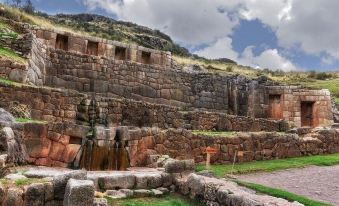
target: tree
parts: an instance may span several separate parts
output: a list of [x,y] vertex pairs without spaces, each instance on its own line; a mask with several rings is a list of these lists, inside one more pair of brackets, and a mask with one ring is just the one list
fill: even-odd
[[21,3],[21,0],[12,0],[13,3],[15,7],[19,7]]
[[27,0],[25,4],[22,9],[26,12],[31,14],[35,12],[34,11],[35,9],[31,0]]

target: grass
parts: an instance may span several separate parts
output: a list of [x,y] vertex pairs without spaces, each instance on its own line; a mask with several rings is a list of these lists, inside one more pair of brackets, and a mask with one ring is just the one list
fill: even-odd
[[304,85],[308,87],[318,89],[322,89],[324,88],[329,90],[332,94],[333,95],[337,97],[338,100],[339,98],[339,78],[335,78],[337,79],[321,80],[317,80],[312,82],[302,83]]
[[236,135],[238,133],[236,132],[231,132],[225,131],[221,132],[205,131],[200,131],[196,130],[191,132],[196,135],[204,135],[214,137],[232,137]]
[[[236,163],[234,166],[233,174],[240,174],[256,172],[261,171],[269,172],[286,169],[293,168],[301,168],[307,166],[313,165],[322,166],[328,166],[335,165],[339,164],[339,153],[335,154],[301,157],[282,159],[276,160],[270,160],[258,161],[242,163]],[[232,164],[227,164],[223,165],[211,165],[211,169],[217,177],[223,177],[228,174],[232,174]],[[200,171],[205,170],[205,165],[199,165],[196,167],[196,171]]]
[[15,62],[24,64],[28,61],[26,59],[20,56],[13,51],[9,49],[1,47],[0,48],[0,56]]
[[339,104],[339,97],[338,97],[334,99],[336,100],[335,101],[338,106]]
[[8,85],[14,86],[17,87],[21,87],[23,84],[24,86],[24,84],[16,82],[13,81],[6,78],[0,77],[0,83],[2,83]]
[[128,199],[113,201],[115,200],[110,200],[111,205],[116,206],[204,206],[204,204],[178,196],[171,195],[161,198],[144,198]]
[[266,194],[272,196],[285,199],[292,202],[295,201],[296,201],[307,206],[329,206],[329,204],[324,203],[310,199],[309,199],[306,197],[298,195],[282,190],[265,186],[253,183],[251,183],[240,181],[236,181],[239,185],[244,186],[248,188],[256,191],[260,193]]
[[24,118],[15,118],[16,122],[23,123],[33,123],[42,124],[46,124],[49,122],[43,121],[35,120]]

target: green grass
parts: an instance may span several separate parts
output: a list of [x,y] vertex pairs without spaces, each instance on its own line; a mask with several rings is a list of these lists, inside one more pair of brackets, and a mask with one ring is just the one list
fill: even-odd
[[336,105],[337,103],[339,106],[339,97],[335,98]]
[[204,135],[214,137],[232,137],[236,135],[238,133],[236,132],[232,132],[226,131],[222,132],[206,131],[200,131],[196,130],[191,132],[196,135]]
[[26,59],[20,56],[13,51],[9,49],[1,47],[0,48],[0,56],[8,59],[15,62],[24,64],[28,61]]
[[15,185],[19,187],[22,186],[31,185],[29,184],[38,183],[45,183],[48,181],[41,179],[32,178],[28,178],[26,179],[19,179],[15,180]]
[[310,199],[309,199],[306,197],[298,195],[282,190],[265,186],[253,183],[251,183],[240,181],[236,181],[238,184],[244,186],[248,188],[256,191],[260,193],[266,194],[272,196],[285,199],[292,202],[295,201],[296,201],[307,206],[329,206],[329,204],[324,203]]
[[311,88],[320,89],[328,89],[331,93],[333,95],[337,97],[337,101],[339,97],[339,78],[335,78],[337,79],[323,80],[317,80],[313,82],[301,83],[304,85]]
[[110,204],[114,206],[204,206],[204,204],[194,201],[183,198],[179,196],[170,195],[162,198],[145,198],[127,199],[115,201],[113,200],[109,200]]
[[46,124],[49,122],[36,120],[24,118],[15,118],[16,122],[23,123],[33,123],[42,124]]
[[[339,153],[335,154],[302,157],[274,160],[270,160],[258,161],[242,163],[235,163],[234,168],[233,174],[241,174],[262,171],[270,172],[273,171],[286,169],[293,168],[299,168],[311,165],[324,166],[328,166],[335,165],[339,164]],[[223,165],[211,165],[211,169],[217,177],[223,177],[228,174],[232,174],[232,164],[227,164]],[[205,165],[199,165],[196,167],[196,171],[200,171],[205,170]]]

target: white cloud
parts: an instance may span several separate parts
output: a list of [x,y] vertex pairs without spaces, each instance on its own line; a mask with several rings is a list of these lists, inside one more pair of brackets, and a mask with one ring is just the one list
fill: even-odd
[[228,37],[226,37],[224,38],[218,39],[218,40],[209,46],[194,53],[196,53],[196,54],[207,58],[214,59],[221,58],[225,57],[230,59],[235,60],[238,58],[238,54],[232,49],[232,44],[231,46],[232,40],[232,39]]
[[293,63],[284,57],[279,53],[277,49],[267,49],[257,56],[256,57],[253,53],[253,46],[250,46],[246,48],[237,61],[240,64],[254,67],[255,68],[259,68],[263,69],[268,68],[274,70],[280,70],[287,71],[296,70],[297,68]]
[[280,53],[279,53],[277,49],[267,49],[263,51],[263,52],[256,56],[253,53],[254,46],[248,46],[240,55],[232,49],[232,38],[226,37],[218,40],[214,43],[207,47],[196,52],[195,53],[201,56],[212,59],[217,58],[221,58],[225,57],[233,60],[237,62],[242,65],[250,66],[255,68],[262,69],[268,68],[274,70],[280,70],[287,71],[296,70],[297,68],[293,63],[286,58]]
[[210,43],[219,38],[224,37],[232,33],[232,29],[238,24],[237,18],[231,18],[225,13],[220,12],[220,8],[225,9],[233,7],[236,4],[234,0],[229,3],[219,0],[170,0],[128,0],[123,2],[116,0],[84,0],[85,5],[92,9],[99,7],[117,15],[120,19],[128,21],[158,29],[170,35],[174,40],[187,46],[193,46],[206,43]]
[[[253,20],[258,19],[264,24],[272,28],[276,35],[278,40],[278,45],[285,50],[295,50],[321,57],[324,53],[327,58],[322,58],[322,62],[329,64],[339,59],[339,43],[338,39],[339,33],[338,25],[339,13],[337,9],[339,6],[339,0],[306,0],[263,0],[82,0],[89,9],[100,8],[117,15],[120,20],[131,21],[139,24],[158,29],[168,34],[177,42],[185,46],[194,47],[204,44],[209,46],[208,47],[196,53],[212,58],[219,57],[233,58],[236,56],[241,56],[244,54],[238,54],[228,45],[234,29],[239,23],[239,19]],[[285,57],[280,53],[282,49],[278,49],[268,49],[260,55],[256,57],[252,56],[256,63],[262,63],[261,67],[282,65],[285,68],[289,67],[294,68],[293,64]],[[275,64],[268,59],[274,59],[279,62]],[[225,49],[221,45],[226,45]]]

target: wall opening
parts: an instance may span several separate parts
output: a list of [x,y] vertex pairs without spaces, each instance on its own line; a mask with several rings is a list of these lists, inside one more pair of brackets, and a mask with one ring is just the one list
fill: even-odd
[[68,51],[68,36],[59,34],[57,34],[56,40],[55,49],[59,49],[63,50]]
[[120,60],[126,60],[126,53],[127,49],[123,47],[120,47],[116,46],[115,49],[115,59]]
[[281,100],[281,95],[269,95],[269,118],[276,119],[282,119],[283,117],[282,113]]
[[74,144],[81,145],[82,143],[82,138],[73,136],[71,136],[70,135],[69,144]]
[[146,64],[151,64],[151,53],[149,52],[142,51],[141,58],[141,63]]
[[92,55],[93,55],[97,56],[98,54],[98,42],[88,41],[87,48],[87,54]]
[[302,101],[301,104],[301,126],[303,127],[307,126],[308,127],[314,127],[314,116],[313,112],[314,102],[304,101]]

